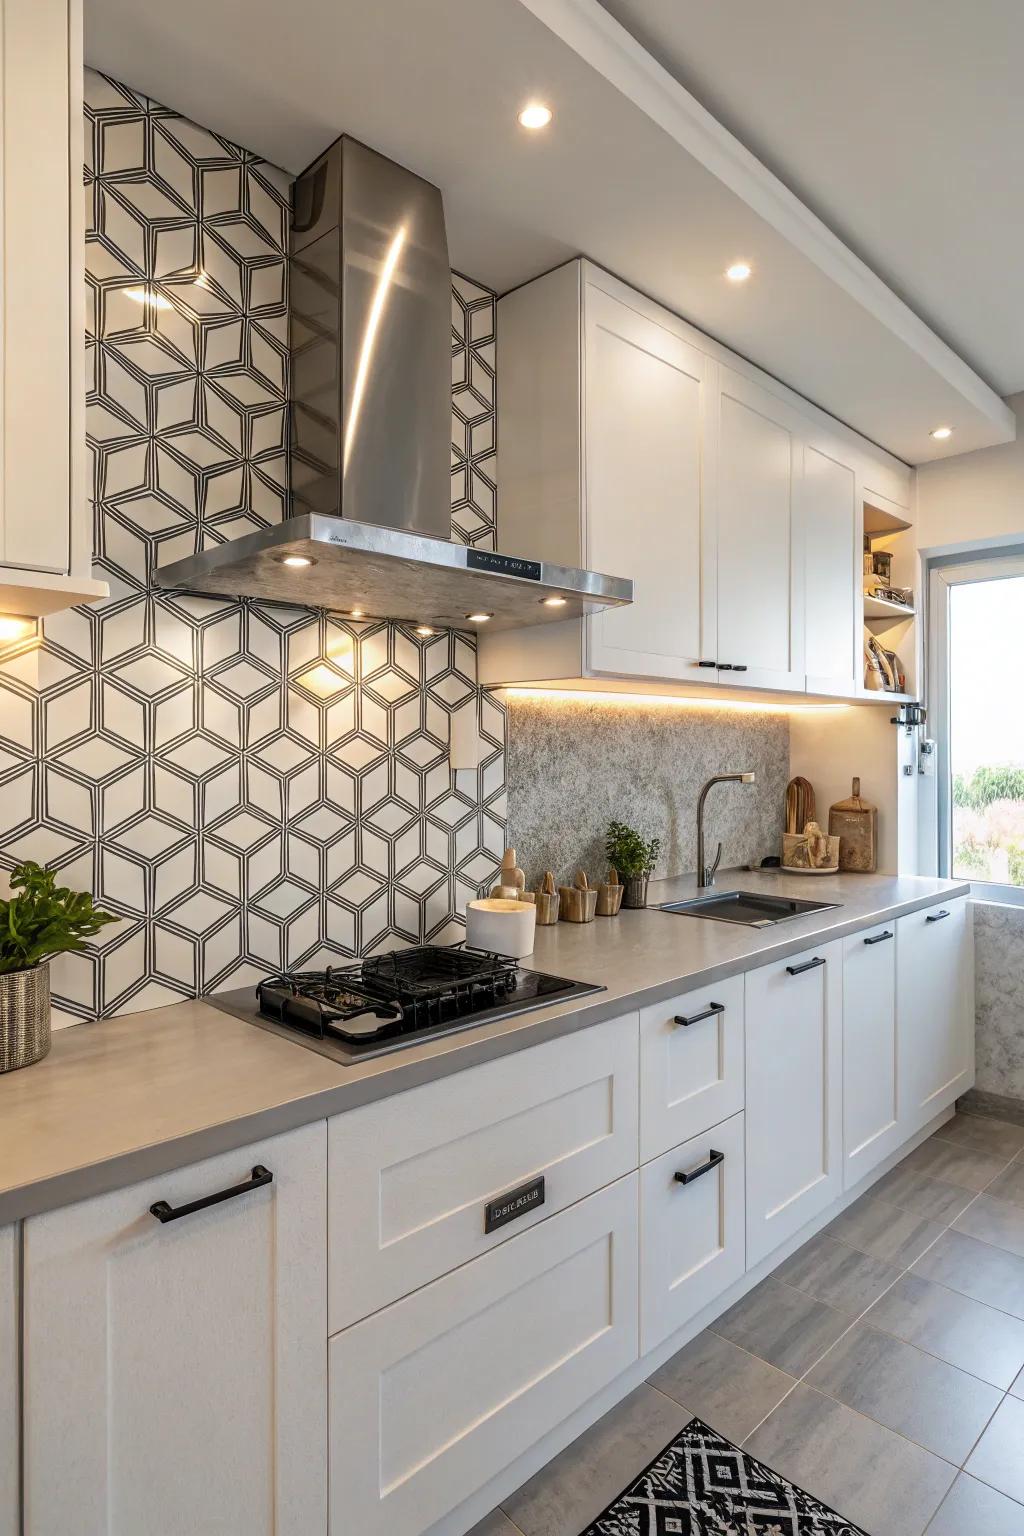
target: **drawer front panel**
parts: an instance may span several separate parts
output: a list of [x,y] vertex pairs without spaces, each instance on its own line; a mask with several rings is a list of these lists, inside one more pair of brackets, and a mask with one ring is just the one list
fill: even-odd
[[[640,1170],[641,1210],[641,1354],[647,1353],[678,1329],[743,1275],[745,1267],[744,1163],[744,1117],[741,1113],[647,1164]],[[677,1172],[687,1174],[686,1184],[677,1179]]]
[[331,1531],[373,1536],[416,1536],[467,1498],[637,1358],[637,1177],[636,1172],[331,1339],[329,1349]]
[[[637,1167],[637,1017],[634,1013],[338,1116],[329,1122],[329,1327],[335,1332],[490,1249]],[[543,1204],[530,1195],[518,1205],[522,1213],[487,1232],[487,1207],[541,1176],[545,1179]]]
[[[744,977],[740,975],[700,988],[640,1011],[641,1069],[641,1161],[646,1161],[717,1124],[744,1108]],[[676,1022],[677,1018],[691,1020],[686,1025]]]

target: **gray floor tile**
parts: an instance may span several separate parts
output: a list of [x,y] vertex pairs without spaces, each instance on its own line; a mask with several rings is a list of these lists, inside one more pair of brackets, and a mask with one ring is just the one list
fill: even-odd
[[1024,1400],[1024,1370],[1023,1368],[1009,1389],[1014,1396]]
[[964,1208],[972,1197],[971,1193],[957,1186],[934,1179],[899,1164],[872,1186],[869,1193],[922,1218],[948,1223]]
[[643,1384],[543,1468],[520,1489],[502,1502],[502,1510],[526,1536],[578,1536],[687,1423],[694,1413],[653,1388]]
[[849,1207],[825,1229],[827,1233],[859,1251],[901,1268],[908,1268],[945,1229],[945,1223],[924,1219],[899,1208],[869,1192]]
[[906,1343],[859,1323],[809,1372],[806,1383],[959,1466],[963,1463],[1002,1399],[1003,1392]]
[[984,1242],[1020,1256],[1024,1258],[1024,1208],[1003,1200],[982,1195],[977,1197],[953,1223],[954,1230],[963,1232]]
[[928,1528],[926,1536],[1024,1536],[1024,1507],[965,1473],[961,1473]]
[[1019,1156],[1000,1174],[986,1190],[986,1194],[1024,1207],[1024,1154]]
[[775,1270],[774,1277],[813,1296],[818,1300],[853,1315],[861,1313],[899,1277],[900,1269],[852,1248],[823,1232],[814,1237]]
[[933,1139],[937,1138],[951,1141],[959,1146],[1006,1159],[1012,1158],[1024,1148],[1024,1127],[992,1118],[963,1113],[959,1113],[933,1134]]
[[948,1141],[931,1138],[920,1144],[899,1166],[903,1168],[977,1193],[984,1189],[1007,1165],[1009,1158],[975,1151]]
[[742,1349],[727,1339],[707,1330],[698,1335],[650,1378],[651,1384],[681,1403],[728,1439],[738,1443],[749,1434],[795,1384],[795,1378]]
[[1006,1396],[967,1463],[966,1469],[972,1475],[1019,1502],[1024,1501],[1024,1403],[1012,1396]]
[[1024,1323],[910,1271],[868,1311],[864,1320],[871,1326],[882,1329],[1005,1391],[1024,1365]]
[[852,1321],[851,1317],[817,1301],[805,1293],[769,1278],[756,1287],[711,1325],[713,1331],[792,1376],[801,1376],[836,1340]]
[[959,1232],[948,1230],[915,1264],[911,1272],[936,1281],[990,1306],[1024,1320],[1024,1259]]
[[744,1448],[875,1536],[920,1536],[953,1481],[957,1469],[918,1446],[805,1385],[798,1385],[745,1444]]
[[499,1508],[494,1510],[480,1521],[468,1532],[466,1536],[520,1536],[515,1526]]

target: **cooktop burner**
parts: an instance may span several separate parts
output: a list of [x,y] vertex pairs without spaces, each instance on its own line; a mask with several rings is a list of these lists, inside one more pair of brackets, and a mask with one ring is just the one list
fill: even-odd
[[263,979],[256,988],[255,1009],[251,992],[235,992],[211,997],[208,1001],[281,1034],[295,1035],[312,1048],[341,1061],[353,1062],[478,1024],[506,1018],[530,1009],[602,991],[601,987],[523,969],[512,958],[463,947],[422,946],[369,957],[361,961],[317,971],[295,971]]

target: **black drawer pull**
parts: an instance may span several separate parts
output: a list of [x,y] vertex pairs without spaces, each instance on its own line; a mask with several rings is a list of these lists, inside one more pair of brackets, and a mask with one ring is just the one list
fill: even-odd
[[242,1183],[180,1206],[172,1207],[167,1201],[161,1200],[150,1206],[150,1213],[162,1223],[173,1221],[269,1184],[273,1181],[273,1173],[261,1165],[257,1165],[252,1168],[251,1178]]
[[688,1171],[675,1172],[674,1180],[685,1185],[691,1183],[709,1172],[715,1167],[724,1162],[725,1154],[712,1149],[709,1153],[709,1157],[707,1161]]
[[823,957],[816,957],[798,966],[787,966],[786,969],[790,976],[796,976],[811,970],[825,965],[827,960]]
[[686,1027],[716,1015],[722,1014],[726,1011],[725,1006],[711,1001],[705,1010],[695,1015],[687,1016],[678,1015],[674,1016],[674,1023],[679,1026]]
[[696,665],[701,668],[717,668],[718,664],[716,661],[710,660],[699,660]]
[[733,664],[732,670],[739,672],[744,672],[748,670],[747,664]]
[[725,663],[718,663],[718,670],[724,671],[733,670],[735,669],[733,664]]
[[948,910],[944,909],[934,914],[929,914],[926,918],[926,923],[934,923],[948,917],[950,914]]
[[865,945],[873,945],[887,940],[891,940],[895,937],[892,931],[887,930],[873,936],[866,937],[864,940]]

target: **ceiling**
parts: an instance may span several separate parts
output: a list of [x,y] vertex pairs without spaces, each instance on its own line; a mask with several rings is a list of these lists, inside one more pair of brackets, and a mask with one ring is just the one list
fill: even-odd
[[699,0],[602,0],[602,4],[722,123],[813,210],[985,378],[1002,396],[1024,390],[1024,303],[1021,298],[1019,254],[1024,244],[1024,98],[1024,7],[1019,0],[860,0],[855,5],[789,0],[732,0],[726,5]]
[[[501,292],[582,251],[911,464],[1012,438],[1014,418],[984,381],[841,241],[699,105],[595,0],[294,0],[248,0],[240,28],[238,0],[85,0],[88,62],[296,173],[341,131],[348,131],[442,186],[453,266]],[[686,0],[608,0],[663,25],[655,46],[669,59],[678,16],[692,16],[709,58],[728,53],[738,100],[760,101],[734,58],[738,14],[759,15],[757,0],[736,0],[727,8]],[[799,139],[799,105],[822,117],[822,92],[794,104],[806,84],[795,78],[779,84],[774,103],[782,122]],[[555,107],[555,122],[541,134],[528,135],[514,121],[520,105],[535,96]],[[743,37],[750,75],[785,48]],[[723,267],[740,256],[754,263],[755,277],[740,288],[723,280]],[[957,428],[948,446],[933,442],[928,431],[942,421]],[[772,15],[797,16],[797,0],[773,0]],[[875,133],[880,109],[873,92],[864,94]],[[960,345],[989,370],[983,345]],[[710,14],[729,10],[717,42]],[[882,0],[858,0],[869,12],[883,14]],[[953,335],[951,312],[936,315],[940,327]],[[927,267],[939,283],[945,264],[936,258]],[[809,44],[804,73],[815,78]],[[944,15],[953,0],[932,0]],[[962,302],[958,326],[970,319]],[[900,0],[915,11],[923,0]]]

